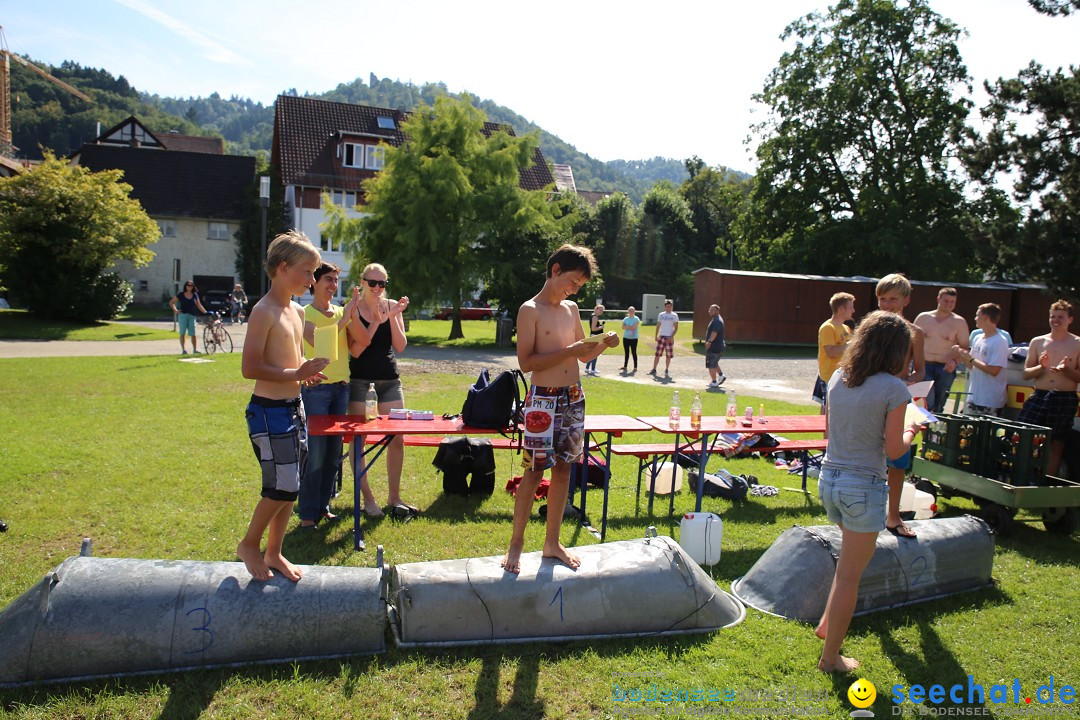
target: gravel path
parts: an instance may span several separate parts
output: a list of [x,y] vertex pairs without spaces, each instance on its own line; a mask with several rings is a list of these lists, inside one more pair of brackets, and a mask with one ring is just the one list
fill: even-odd
[[[736,358],[722,360],[721,365],[728,379],[721,390],[708,390],[709,395],[723,395],[730,389],[764,398],[811,405],[810,392],[817,372],[815,359]],[[0,340],[0,358],[36,357],[174,355],[180,359],[178,340],[145,341],[24,341]],[[473,350],[410,345],[398,360],[402,375],[426,373],[450,373],[474,377],[483,367],[502,370],[517,367],[516,356],[512,350]],[[702,356],[677,353],[671,362],[671,378],[653,377],[647,374],[652,364],[652,354],[644,342],[639,349],[639,372],[625,375],[621,373],[622,348],[615,348],[599,358],[598,370],[602,378],[638,384],[657,384],[677,389],[706,390],[708,376]],[[238,353],[246,335],[246,325],[228,325]],[[132,324],[171,331],[172,323],[143,321]],[[588,386],[592,378],[583,375],[583,382]]]

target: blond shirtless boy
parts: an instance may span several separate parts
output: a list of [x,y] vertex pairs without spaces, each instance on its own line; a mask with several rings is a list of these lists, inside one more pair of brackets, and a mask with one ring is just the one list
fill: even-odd
[[[910,454],[906,454],[900,458],[887,458],[887,476],[889,491],[886,522],[886,529],[899,537],[915,538],[915,532],[900,519],[899,505],[905,475],[911,464]],[[909,280],[903,275],[894,273],[881,278],[876,287],[876,293],[879,309],[903,316],[903,311],[910,302],[912,287]],[[925,373],[925,358],[924,354],[925,334],[920,327],[908,321],[908,325],[912,332],[912,344],[900,378],[909,385],[923,380]]]
[[1050,305],[1049,318],[1050,333],[1035,338],[1030,342],[1024,372],[1024,379],[1033,381],[1034,392],[1026,401],[1018,417],[1021,422],[1051,427],[1052,439],[1047,471],[1049,475],[1058,476],[1066,437],[1072,428],[1078,405],[1077,389],[1080,378],[1080,338],[1068,331],[1073,318],[1073,306],[1065,300],[1059,300]]
[[[314,282],[314,272],[321,264],[320,254],[303,233],[293,230],[276,237],[269,247],[265,267],[271,283],[268,293],[253,307],[248,317],[248,329],[242,356],[242,375],[256,381],[246,414],[251,443],[262,470],[262,496],[255,509],[246,534],[237,547],[237,553],[255,580],[263,581],[272,577],[275,570],[294,582],[300,580],[303,571],[282,556],[282,543],[304,473],[307,449],[307,426],[300,395],[300,386],[316,384],[325,378],[320,371],[330,362],[326,357],[305,361],[302,350],[304,310],[291,300],[293,295],[303,295]],[[266,552],[261,551],[262,535],[268,530]]]
[[927,400],[927,407],[934,413],[942,412],[955,376],[959,358],[952,346],[958,346],[965,350],[969,350],[969,328],[965,319],[954,311],[957,300],[956,288],[943,288],[938,292],[936,310],[920,313],[913,322],[925,332],[925,379],[934,383]]
[[571,465],[581,460],[583,454],[585,397],[580,381],[579,363],[591,361],[608,348],[619,345],[616,332],[606,332],[598,342],[585,343],[577,304],[568,299],[587,283],[598,268],[590,249],[566,244],[557,249],[547,260],[546,280],[540,292],[521,306],[517,318],[517,355],[521,371],[531,374],[531,383],[525,404],[525,447],[522,452],[523,478],[516,492],[512,534],[502,567],[513,573],[519,573],[525,532],[537,488],[546,469],[552,469],[547,501],[546,530],[542,556],[555,558],[572,568],[580,567],[580,559],[560,543],[560,532],[568,491]]

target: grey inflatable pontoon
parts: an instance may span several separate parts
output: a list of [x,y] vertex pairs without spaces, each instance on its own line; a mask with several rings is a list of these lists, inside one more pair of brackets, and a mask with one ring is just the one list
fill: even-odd
[[262,662],[277,662],[381,652],[385,651],[385,569],[303,566],[304,577],[297,584],[281,577],[255,583],[242,563],[93,558],[80,556],[69,558],[0,613],[0,637],[4,638],[0,661],[0,686],[159,672]]
[[[993,536],[985,522],[972,516],[907,522],[918,535],[913,539],[899,538],[885,531],[879,535],[875,552],[862,577],[855,612],[856,616],[991,586],[994,549]],[[842,531],[836,526],[794,527],[781,534],[745,575],[733,582],[732,591],[746,605],[770,614],[811,623],[819,621],[825,609],[840,549]]]
[[511,574],[501,568],[501,556],[395,565],[390,576],[391,625],[396,643],[403,647],[432,647],[532,641],[559,641],[598,638],[651,636],[712,631],[739,624],[746,615],[742,604],[725,592],[670,538],[664,536],[572,548],[583,562],[576,571],[537,552],[521,555],[521,574]]

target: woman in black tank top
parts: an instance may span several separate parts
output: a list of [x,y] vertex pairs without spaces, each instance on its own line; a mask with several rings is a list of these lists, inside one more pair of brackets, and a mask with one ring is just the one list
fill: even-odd
[[[352,319],[363,329],[357,335],[366,336],[367,342],[350,338],[350,383],[349,414],[363,415],[365,411],[365,404],[369,386],[374,384],[378,399],[378,413],[384,418],[391,409],[406,407],[396,364],[396,354],[403,351],[408,344],[404,329],[403,313],[410,303],[406,295],[397,300],[385,298],[389,278],[384,267],[376,262],[365,267],[360,279],[361,296]],[[392,440],[386,450],[387,473],[389,486],[388,505],[413,508],[401,499],[400,484],[404,450],[403,438],[399,435]],[[364,498],[364,512],[370,516],[381,516],[383,512],[372,491],[366,475],[362,479],[361,487]],[[358,458],[354,445],[352,458]],[[358,441],[363,443],[363,436],[358,436]]]

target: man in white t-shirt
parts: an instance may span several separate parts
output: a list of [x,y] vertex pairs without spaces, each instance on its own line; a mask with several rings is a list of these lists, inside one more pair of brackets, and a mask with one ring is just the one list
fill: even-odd
[[649,374],[655,376],[659,360],[662,354],[666,357],[665,374],[666,378],[670,376],[669,370],[673,352],[674,338],[678,329],[678,317],[673,311],[673,300],[667,299],[664,304],[665,311],[659,314],[655,332],[656,349],[653,366]]
[[975,319],[977,327],[983,331],[970,351],[958,345],[953,346],[953,351],[968,365],[971,375],[970,389],[971,395],[964,411],[970,414],[992,415],[997,416],[1006,403],[1006,369],[1009,355],[1009,345],[996,326],[1000,319],[1001,309],[997,304],[989,303],[979,306]]

